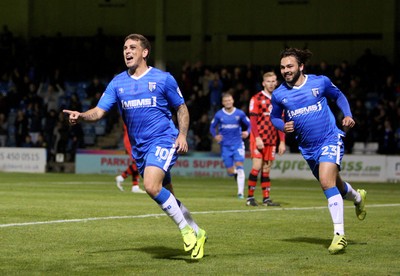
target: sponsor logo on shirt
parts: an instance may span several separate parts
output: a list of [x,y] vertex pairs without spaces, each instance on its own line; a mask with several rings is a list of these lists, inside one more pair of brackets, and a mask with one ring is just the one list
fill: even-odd
[[232,129],[237,128],[240,126],[237,124],[224,124],[220,126],[222,127],[220,128]]
[[157,97],[154,96],[150,98],[137,99],[126,101],[122,100],[121,103],[122,108],[125,109],[139,108],[154,107],[157,105]]
[[300,108],[295,110],[287,110],[287,115],[289,119],[292,119],[294,117],[296,117],[304,115],[322,110],[322,105],[320,101],[315,104],[305,107]]

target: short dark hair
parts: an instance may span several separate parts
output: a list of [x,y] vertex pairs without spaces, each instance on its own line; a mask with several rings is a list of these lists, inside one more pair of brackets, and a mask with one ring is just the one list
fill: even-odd
[[282,51],[280,55],[281,59],[285,57],[291,56],[295,57],[299,64],[299,65],[304,64],[306,64],[307,60],[308,62],[312,56],[313,55],[311,51],[307,49],[301,50],[303,49],[293,48],[286,48],[286,49]]
[[151,45],[147,38],[140,34],[129,34],[129,35],[125,37],[124,42],[125,42],[130,39],[133,40],[140,41],[140,44],[143,49],[147,49],[148,50],[148,54],[145,59],[147,60],[150,55],[151,49]]
[[227,92],[222,93],[222,98],[221,96],[222,99],[227,97],[231,97],[234,98],[233,94],[231,92],[227,91]]

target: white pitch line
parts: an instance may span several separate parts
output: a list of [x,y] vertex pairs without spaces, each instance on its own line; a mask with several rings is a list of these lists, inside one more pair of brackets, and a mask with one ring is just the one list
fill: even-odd
[[[60,220],[44,221],[32,222],[18,223],[0,224],[0,228],[15,227],[26,226],[39,225],[52,224],[63,223],[80,222],[97,221],[102,220],[125,219],[133,219],[142,218],[155,217],[166,216],[163,212],[158,214],[150,214],[130,216],[120,216],[100,217],[77,219],[70,219]],[[210,211],[206,211],[190,212],[193,214],[211,214],[234,213],[262,212],[269,211],[289,211],[312,210],[323,209],[328,208],[325,206],[321,206],[317,207],[304,207],[282,208],[275,208],[277,207],[269,208],[265,208],[242,210],[230,210]],[[393,207],[400,207],[400,203],[398,204],[382,204],[368,205],[368,208]],[[355,208],[350,206],[344,208]]]

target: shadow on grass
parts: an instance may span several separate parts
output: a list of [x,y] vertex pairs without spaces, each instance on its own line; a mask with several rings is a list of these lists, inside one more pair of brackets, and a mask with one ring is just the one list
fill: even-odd
[[[295,238],[287,239],[283,239],[281,240],[286,242],[301,243],[306,243],[322,245],[324,248],[328,248],[331,242],[331,240],[327,239],[316,238],[306,237],[297,237]],[[348,245],[365,245],[368,243],[362,242],[356,242],[352,241],[354,242],[348,242]],[[336,254],[343,254],[346,252],[344,251],[340,252]]]
[[[298,243],[300,242],[314,244],[318,244],[323,245],[327,248],[328,248],[331,242],[331,240],[327,239],[316,238],[308,237],[295,237],[297,238],[283,239],[282,240],[282,241]],[[349,241],[348,240],[348,245],[367,245],[367,242]]]
[[331,240],[327,239],[316,238],[308,237],[296,237],[294,238],[287,239],[283,239],[281,240],[286,242],[301,243],[305,243],[322,245],[323,247],[328,248],[331,242]]
[[147,247],[133,248],[129,248],[117,249],[100,251],[92,252],[93,253],[115,252],[134,251],[140,251],[146,253],[150,255],[155,259],[163,259],[178,260],[182,260],[188,263],[194,263],[199,261],[190,259],[190,253],[185,253],[183,250],[175,248],[171,248],[163,246],[149,246]]
[[190,252],[186,253],[183,250],[174,248],[170,248],[163,246],[148,246],[150,247],[146,247],[136,248],[135,250],[144,252],[153,256],[153,258],[158,259],[182,260],[188,263],[195,263],[199,261],[197,260],[192,260],[190,257]]
[[[284,239],[282,241],[297,243],[306,243],[322,245],[324,248],[328,248],[331,242],[331,240],[327,239],[316,238],[306,237],[296,237],[298,238]],[[345,253],[344,249],[343,251],[336,253],[338,255],[344,254]]]

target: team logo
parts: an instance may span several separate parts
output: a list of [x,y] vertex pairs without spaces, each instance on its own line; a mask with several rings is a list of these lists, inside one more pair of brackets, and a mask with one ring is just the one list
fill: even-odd
[[149,82],[148,84],[148,88],[150,92],[153,92],[156,88],[156,82]]
[[118,91],[119,94],[123,94],[124,93],[124,89],[123,88],[119,88]]
[[311,91],[312,89],[312,93],[314,97],[317,97],[319,94],[319,89],[317,88],[312,88]]

